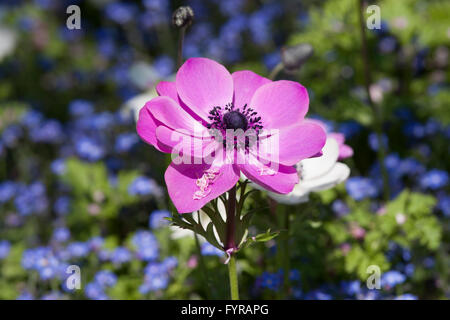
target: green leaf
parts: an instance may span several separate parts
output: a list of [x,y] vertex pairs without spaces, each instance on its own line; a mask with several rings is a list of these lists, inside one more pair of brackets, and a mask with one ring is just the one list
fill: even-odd
[[315,221],[309,220],[308,222],[310,226],[314,229],[316,229],[322,226],[322,222],[320,221]]
[[244,241],[244,236],[246,235],[250,222],[251,219],[253,215],[253,213],[248,213],[241,218],[243,219],[240,219],[236,226],[236,233],[235,238],[236,236],[236,242],[240,244]]
[[257,242],[266,242],[273,239],[278,236],[280,232],[270,232],[270,229],[269,229],[265,232],[267,233],[260,234],[256,236],[252,237],[249,237],[244,241],[239,249],[240,250],[244,249]]
[[225,222],[218,211],[214,211],[213,209],[207,206],[206,206],[202,208],[202,211],[206,213],[211,220],[215,227],[220,239],[224,244],[226,240],[226,224]]
[[266,232],[267,233],[260,234],[256,236],[255,237],[255,241],[260,242],[266,242],[273,239],[278,236],[280,232],[279,231],[275,232],[271,232],[269,228]]
[[221,250],[223,250],[223,248],[218,242],[214,233],[214,227],[213,223],[209,223],[207,227],[206,233],[205,237],[209,243]]

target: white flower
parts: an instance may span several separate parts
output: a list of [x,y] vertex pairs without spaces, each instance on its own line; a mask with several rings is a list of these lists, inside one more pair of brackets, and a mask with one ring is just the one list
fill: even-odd
[[[139,117],[139,112],[144,105],[149,101],[154,98],[158,96],[155,85],[146,91],[131,98],[126,101],[125,102],[122,107],[122,111],[126,113],[132,112],[136,123]],[[174,81],[176,75],[171,75],[164,80],[170,81]],[[156,83],[158,79],[153,77],[151,83]]]
[[156,90],[154,88],[149,91],[135,96],[131,98],[125,102],[122,108],[123,112],[132,112],[135,120],[136,121],[138,120],[139,114],[140,109],[149,101],[157,96]]
[[133,63],[129,69],[128,74],[130,81],[137,87],[142,90],[145,90],[153,86],[161,80],[159,75],[156,69],[150,64],[146,62],[140,61],[136,61],[138,62]]
[[407,217],[402,213],[397,213],[395,217],[396,221],[398,225],[403,225],[406,221]]
[[[339,152],[339,145],[336,139],[328,137],[325,145],[322,150],[322,156],[303,160],[297,164],[297,168],[300,178],[300,182],[296,185],[291,193],[287,194],[279,194],[268,191],[268,195],[273,199],[280,203],[287,204],[295,204],[309,201],[308,200],[308,196],[310,192],[320,191],[329,189],[346,180],[350,173],[349,167],[343,163],[338,162]],[[261,188],[253,184],[252,184],[255,188]]]
[[2,61],[4,57],[8,56],[10,54],[14,51],[16,44],[17,40],[17,36],[15,32],[13,30],[0,26],[0,61]]

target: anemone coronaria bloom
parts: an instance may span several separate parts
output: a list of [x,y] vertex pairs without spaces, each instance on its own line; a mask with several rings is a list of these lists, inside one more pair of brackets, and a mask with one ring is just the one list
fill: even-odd
[[[304,159],[317,155],[325,144],[326,134],[321,126],[304,118],[308,110],[309,100],[307,90],[298,83],[290,81],[272,81],[249,71],[238,71],[231,74],[220,63],[204,58],[191,58],[186,61],[178,71],[174,82],[161,82],[155,87],[159,96],[147,102],[140,112],[137,124],[137,131],[141,138],[163,153],[172,153],[172,161],[165,173],[165,179],[169,194],[179,213],[186,213],[198,210],[211,200],[231,189],[239,180],[241,172],[255,183],[273,192],[283,194],[291,192],[299,180],[295,164]],[[244,134],[242,139],[234,135],[238,131]]]

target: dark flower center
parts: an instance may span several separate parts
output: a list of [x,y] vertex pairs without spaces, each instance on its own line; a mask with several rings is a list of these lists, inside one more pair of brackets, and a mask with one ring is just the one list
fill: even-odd
[[233,130],[241,129],[245,131],[247,129],[248,125],[248,121],[246,117],[241,113],[237,111],[233,111],[226,113],[223,117],[223,121],[225,125],[226,129],[235,129]]
[[[235,108],[234,103],[228,103],[225,107],[217,106],[213,107],[209,113],[208,117],[210,121],[207,125],[208,130],[209,129],[219,130],[223,140],[224,146],[229,147],[233,147],[237,149],[243,148],[247,150],[258,140],[259,131],[263,129],[261,118],[258,116],[257,112],[250,108],[246,104],[241,108]],[[234,138],[230,146],[226,145],[229,133],[225,132],[229,129],[236,131],[240,129],[244,133],[249,135],[243,137],[244,141],[241,140],[232,133]],[[215,136],[215,132],[211,133]]]

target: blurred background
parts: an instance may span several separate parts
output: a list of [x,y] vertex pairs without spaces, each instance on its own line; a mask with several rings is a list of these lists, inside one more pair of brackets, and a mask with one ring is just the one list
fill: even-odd
[[[330,131],[343,133],[355,156],[344,161],[351,167],[351,177],[337,188],[312,195],[309,203],[288,207],[295,218],[291,224],[291,261],[289,299],[449,299],[449,229],[450,207],[449,182],[450,95],[449,86],[450,2],[435,0],[369,1],[381,7],[381,29],[366,30],[368,63],[364,63],[358,16],[359,0],[302,1],[258,0],[122,1],[104,0],[0,0],[0,299],[228,299],[227,272],[222,252],[204,242],[196,243],[193,235],[170,227],[164,218],[170,216],[163,177],[166,166],[164,156],[140,141],[135,130],[135,111],[154,95],[154,84],[175,74],[178,31],[171,23],[172,11],[181,5],[190,5],[196,18],[185,34],[184,58],[202,56],[217,60],[232,70],[249,69],[266,77],[282,60],[281,47],[310,43],[315,53],[299,68],[279,73],[278,79],[292,79],[307,87],[310,98],[310,116],[324,120]],[[241,297],[248,299],[274,299],[287,296],[280,293],[283,272],[280,268],[276,239],[244,249],[238,256]],[[277,221],[266,207],[254,214],[252,234],[277,227]],[[366,289],[367,266],[378,265],[382,271],[380,291]],[[81,7],[81,30],[68,30],[66,8],[73,3]],[[68,265],[80,265],[82,284],[80,291],[66,287]],[[258,193],[248,202],[246,210],[252,210],[267,202],[266,194]],[[389,189],[383,189],[383,171]],[[370,73],[369,87],[364,82]]]

